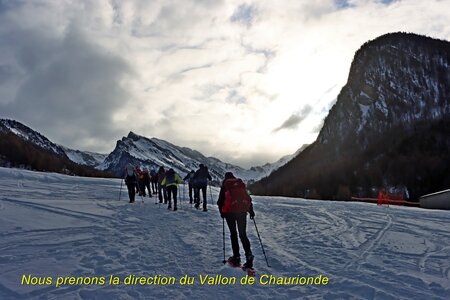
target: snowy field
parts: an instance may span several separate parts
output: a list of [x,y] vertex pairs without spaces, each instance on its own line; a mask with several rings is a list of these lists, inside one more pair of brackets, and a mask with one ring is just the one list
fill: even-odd
[[[154,204],[155,198],[138,198],[135,204],[127,204],[126,188],[122,192],[122,201],[118,201],[121,180],[80,178],[55,174],[0,168],[0,299],[284,299],[450,299],[450,212],[398,207],[379,207],[373,204],[312,201],[284,198],[254,197],[256,220],[271,268],[266,265],[253,222],[247,224],[255,260],[256,276],[254,285],[243,285],[238,282],[245,274],[241,270],[222,265],[222,220],[215,205],[209,205],[209,212],[196,211],[183,201],[180,211],[173,212]],[[264,285],[269,275],[285,278],[315,277],[321,275],[330,281],[325,285]],[[160,276],[176,278],[176,283],[172,285],[125,284],[123,280],[129,275],[148,277]],[[105,284],[71,284],[69,280],[56,287],[56,281],[66,276],[92,280],[104,277]],[[238,279],[236,284],[201,284],[200,278],[206,275]],[[41,284],[21,283],[28,274],[35,280],[50,280]],[[185,275],[195,279],[193,285],[181,285],[179,281]],[[231,253],[228,232],[226,228],[227,258]],[[119,284],[109,284],[110,275],[120,280]],[[214,204],[217,197],[217,190],[213,190]]]

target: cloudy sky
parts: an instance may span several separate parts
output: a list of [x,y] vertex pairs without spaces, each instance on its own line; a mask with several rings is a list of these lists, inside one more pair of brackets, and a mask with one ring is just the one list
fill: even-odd
[[358,0],[272,0],[244,1],[226,0],[90,1],[0,0],[0,118],[13,118],[37,130],[55,142],[78,149],[108,153],[114,149],[115,142],[130,131],[149,137],[157,137],[245,167],[276,160],[315,140],[324,118],[346,80],[354,52],[366,41],[389,32],[404,31],[450,40],[450,0],[406,0],[402,1]]

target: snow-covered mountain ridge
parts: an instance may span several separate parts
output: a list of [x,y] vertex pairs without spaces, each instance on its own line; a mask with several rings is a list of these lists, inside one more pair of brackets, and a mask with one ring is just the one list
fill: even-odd
[[[17,121],[12,120],[0,119],[0,166],[11,167],[16,167],[26,169],[60,173],[84,176],[111,177],[111,175],[93,168],[94,163],[87,163],[79,164],[81,158],[88,162],[92,162],[95,158],[101,159],[100,155],[93,153],[86,153],[69,149],[54,143],[41,134]],[[78,158],[76,161],[73,157]]]
[[83,151],[71,149],[63,146],[61,146],[65,153],[69,158],[72,161],[81,165],[85,165],[93,167],[97,167],[99,165],[104,161],[108,154],[104,154],[87,151]]
[[111,172],[117,176],[121,176],[126,164],[130,163],[156,169],[160,166],[170,167],[180,174],[186,174],[191,170],[196,170],[200,164],[207,165],[214,181],[221,181],[225,172],[230,171],[236,175],[247,180],[254,180],[266,176],[275,169],[292,159],[293,155],[284,157],[278,161],[272,164],[267,164],[261,167],[254,167],[250,169],[245,169],[235,165],[223,162],[217,158],[204,156],[201,152],[185,147],[180,147],[166,141],[155,138],[149,138],[130,132],[127,136],[118,141],[115,148],[98,167],[99,169]]
[[[169,168],[173,168],[182,175],[193,169],[197,169],[200,164],[205,164],[209,169],[215,181],[220,181],[226,171],[234,172],[238,176],[250,182],[269,175],[273,170],[278,168],[293,158],[296,154],[285,156],[273,164],[268,163],[262,166],[245,169],[235,165],[223,162],[217,158],[204,156],[203,154],[190,148],[177,146],[161,139],[155,138],[147,138],[131,132],[125,137],[118,141],[114,150],[109,154],[102,154],[86,151],[75,150],[64,146],[58,145],[34,130],[14,120],[2,120],[0,122],[0,133],[12,133],[24,142],[51,152],[54,156],[64,159],[69,159],[77,164],[85,166],[94,167],[99,170],[110,172],[116,176],[122,176],[123,170],[127,163],[131,163],[145,167],[158,169],[160,165]],[[9,165],[5,163],[2,165]]]
[[64,149],[60,146],[52,142],[47,138],[38,132],[26,126],[21,123],[14,120],[4,119],[0,119],[0,133],[5,133],[9,132],[13,133],[19,137],[37,146],[52,152],[58,156],[67,157]]

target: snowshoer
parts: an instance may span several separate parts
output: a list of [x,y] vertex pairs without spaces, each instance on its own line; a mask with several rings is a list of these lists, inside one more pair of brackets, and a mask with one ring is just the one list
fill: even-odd
[[191,170],[184,178],[183,180],[188,182],[189,194],[190,204],[194,203],[193,202],[193,198],[194,182],[194,177],[195,171],[193,170]]
[[152,196],[152,192],[150,188],[150,181],[151,181],[148,169],[146,168],[145,167],[142,173],[143,179],[143,185],[142,190],[145,197],[146,192],[146,188],[148,190],[148,194],[151,199]]
[[143,179],[142,172],[140,168],[141,167],[137,165],[135,168],[135,173],[137,181],[136,182],[136,192],[139,193],[139,196],[143,196],[142,195]]
[[202,191],[203,201],[203,211],[207,211],[207,188],[208,180],[212,180],[212,179],[211,175],[210,175],[207,167],[202,164],[200,164],[198,169],[195,173],[193,177],[195,198],[196,202],[195,207],[196,208],[198,209],[200,205],[200,190]]
[[134,170],[134,166],[132,164],[128,164],[125,169],[125,183],[128,189],[129,201],[131,203],[135,202],[136,186],[137,178],[136,180],[136,175]]
[[171,167],[166,173],[166,175],[162,182],[162,184],[166,189],[167,193],[168,205],[168,209],[171,209],[171,200],[173,194],[174,205],[172,210],[176,211],[177,209],[177,194],[178,184],[184,183],[183,182],[183,181],[179,175],[175,173],[175,172]]
[[161,166],[158,171],[157,173],[158,187],[158,193],[159,203],[162,203],[164,200],[164,204],[168,203],[167,202],[166,194],[166,190],[162,183],[165,177],[166,173],[166,172],[163,166]]
[[153,193],[153,194],[157,194],[157,185],[158,181],[157,174],[154,168],[151,168],[150,172],[151,184],[152,189]]
[[233,255],[227,260],[232,264],[240,266],[240,254],[238,238],[238,234],[245,252],[246,261],[243,266],[245,268],[252,268],[254,257],[251,250],[251,245],[246,233],[247,213],[248,212],[252,220],[255,216],[251,199],[246,190],[245,185],[241,179],[236,178],[231,172],[226,172],[220,191],[217,203],[222,218],[225,218],[230,232],[230,236],[233,253]]

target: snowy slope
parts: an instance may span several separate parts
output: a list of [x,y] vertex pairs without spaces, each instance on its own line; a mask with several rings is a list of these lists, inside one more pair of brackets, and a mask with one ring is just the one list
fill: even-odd
[[[0,299],[211,299],[374,299],[447,299],[450,292],[450,233],[446,227],[450,219],[450,212],[397,207],[378,207],[372,204],[325,201],[310,201],[286,198],[254,197],[256,220],[271,267],[266,267],[253,224],[248,224],[248,231],[254,254],[257,273],[255,285],[201,285],[199,275],[221,275],[240,279],[245,273],[222,265],[222,222],[215,206],[210,206],[207,213],[192,209],[184,201],[180,210],[173,212],[154,204],[154,199],[145,198],[145,203],[128,204],[124,190],[119,201],[120,180],[73,177],[55,174],[0,168]],[[23,273],[38,276],[118,276],[122,279],[131,274],[139,276],[172,276],[177,278],[176,285],[64,285],[57,288],[53,285],[20,285]],[[287,277],[324,275],[330,279],[327,286],[276,285],[264,286],[259,282],[264,274]],[[194,285],[179,285],[178,278],[188,274],[196,279]],[[227,256],[231,252],[227,230],[226,235]],[[216,199],[217,190],[212,191]]]
[[64,150],[58,145],[52,142],[44,136],[30,128],[16,121],[7,119],[0,119],[0,132],[10,132],[23,139],[37,146],[52,152],[57,155],[62,157],[66,157]]
[[14,120],[0,119],[0,132],[11,132],[21,139],[51,152],[59,157],[68,158],[72,161],[78,164],[94,167],[103,162],[107,155],[85,151],[75,150],[53,143],[49,139],[38,132],[21,123]]
[[85,165],[93,167],[95,167],[101,164],[107,156],[107,154],[102,154],[93,152],[76,150],[61,146],[70,160],[76,163],[81,165]]
[[308,145],[309,144],[305,144],[301,147],[293,154],[288,155],[284,156],[275,162],[271,163],[267,163],[261,166],[253,167],[248,170],[251,174],[245,174],[242,178],[250,179],[255,181],[268,176],[274,171],[286,164],[293,159],[303,151]]

